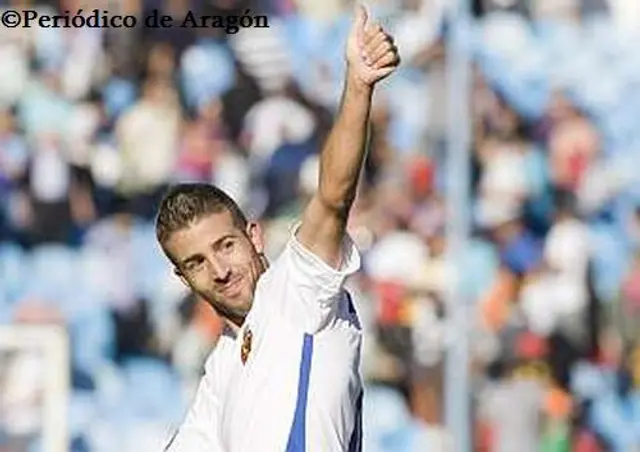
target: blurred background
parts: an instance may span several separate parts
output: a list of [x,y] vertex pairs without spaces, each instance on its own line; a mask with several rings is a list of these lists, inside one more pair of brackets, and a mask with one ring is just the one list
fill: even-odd
[[[450,0],[368,0],[372,12],[395,37],[403,59],[402,69],[379,87],[372,116],[371,147],[349,229],[364,254],[363,269],[350,283],[366,330],[363,370],[368,386],[365,408],[365,451],[458,451],[445,425],[447,375],[442,364],[452,340],[450,287],[462,283],[468,300],[470,436],[475,452],[640,451],[640,122],[640,54],[636,48],[640,19],[640,4],[634,0],[479,0],[472,2],[472,24],[464,38],[472,55],[471,99],[461,115],[470,115],[472,129],[470,203],[462,206],[447,205],[447,124],[449,79]],[[0,343],[0,452],[44,451],[42,401],[49,380],[69,372],[68,392],[57,415],[66,422],[70,451],[159,451],[184,415],[222,325],[211,309],[184,291],[155,242],[153,220],[158,199],[169,184],[185,180],[217,183],[266,228],[270,258],[276,257],[317,181],[317,155],[338,107],[344,71],[343,48],[354,5],[344,0],[109,0],[98,5],[111,14],[145,15],[154,8],[178,18],[190,10],[200,14],[268,14],[270,28],[249,28],[230,35],[219,29],[0,29],[0,325],[8,331],[56,325],[68,336],[69,368],[48,368],[38,356]],[[462,265],[453,265],[447,253],[447,207],[463,208],[471,220],[472,236],[465,247]],[[2,9],[33,8],[45,14],[98,6],[77,1],[3,1]]]

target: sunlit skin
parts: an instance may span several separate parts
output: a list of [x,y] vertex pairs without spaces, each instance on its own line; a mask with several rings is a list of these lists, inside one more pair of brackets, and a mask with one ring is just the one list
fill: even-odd
[[[336,270],[341,264],[341,244],[345,236],[349,212],[356,196],[358,180],[366,152],[367,123],[371,105],[374,85],[392,73],[399,64],[399,56],[390,36],[385,33],[380,25],[369,20],[366,10],[360,5],[356,11],[356,18],[347,42],[347,74],[341,109],[336,118],[336,122],[321,152],[318,187],[304,212],[297,238],[303,247]],[[266,266],[262,233],[258,225],[252,222],[245,228],[237,227],[228,211],[202,217],[184,229],[174,232],[163,244],[165,251],[174,264],[176,273],[193,292],[208,302],[231,327],[239,328],[251,308],[257,283]]]
[[226,321],[235,330],[241,326],[252,305],[255,290],[258,280],[266,268],[266,261],[263,254],[264,246],[262,231],[258,223],[249,223],[244,230],[237,226],[229,212],[225,212],[208,214],[185,228],[175,232],[164,242],[164,248],[174,264],[174,271],[186,286],[209,303]]

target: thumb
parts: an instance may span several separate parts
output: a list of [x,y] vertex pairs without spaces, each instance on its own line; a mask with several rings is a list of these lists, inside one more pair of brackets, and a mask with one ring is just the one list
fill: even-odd
[[355,13],[354,28],[358,32],[359,37],[363,37],[366,24],[367,24],[369,15],[367,10],[363,4],[359,2],[356,3]]

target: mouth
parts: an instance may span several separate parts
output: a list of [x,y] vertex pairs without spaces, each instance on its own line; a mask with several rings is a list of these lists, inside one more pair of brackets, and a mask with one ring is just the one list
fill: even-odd
[[223,294],[227,296],[231,296],[235,295],[240,292],[242,278],[239,278],[223,286],[222,290],[221,290]]

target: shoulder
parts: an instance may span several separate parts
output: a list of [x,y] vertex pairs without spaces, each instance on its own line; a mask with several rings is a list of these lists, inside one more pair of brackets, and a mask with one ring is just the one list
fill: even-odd
[[291,228],[289,237],[278,257],[274,261],[267,274],[287,273],[290,277],[289,282],[299,281],[298,278],[309,279],[315,279],[317,283],[334,292],[339,290],[345,278],[357,272],[361,266],[361,257],[358,249],[354,241],[348,234],[344,235],[341,245],[341,263],[338,268],[334,268],[306,247],[300,241],[296,235],[302,223],[298,222]]
[[344,288],[346,280],[360,269],[361,263],[360,255],[353,240],[346,234],[342,244],[342,255],[341,264],[338,268],[334,268],[308,249],[297,239],[296,234],[300,224],[298,223],[290,231],[289,237],[278,256],[259,280],[256,288],[252,315],[261,318],[277,315],[281,319],[287,319],[308,332],[314,332],[323,328],[340,314],[342,301],[345,296]]

